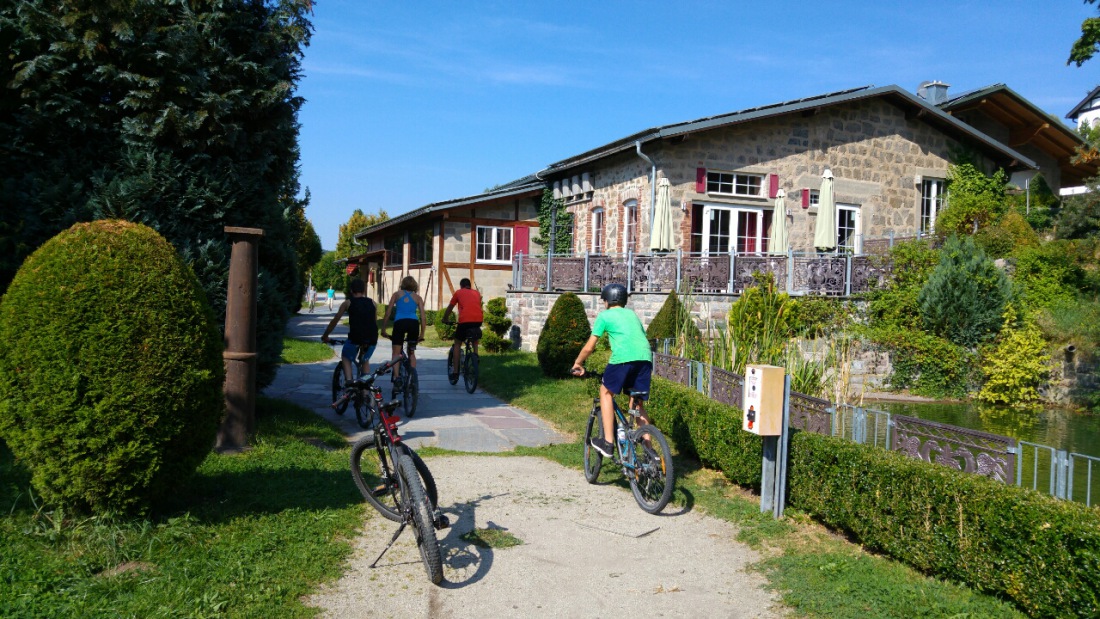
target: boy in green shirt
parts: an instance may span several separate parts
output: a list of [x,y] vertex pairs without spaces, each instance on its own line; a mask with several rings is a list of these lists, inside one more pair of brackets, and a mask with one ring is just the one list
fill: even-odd
[[613,283],[604,287],[601,293],[601,299],[606,302],[607,309],[598,315],[594,324],[591,337],[580,352],[571,370],[574,375],[583,376],[585,372],[583,366],[584,362],[594,351],[598,341],[603,334],[608,334],[612,351],[600,388],[601,417],[603,428],[603,438],[595,437],[591,439],[591,446],[606,457],[611,457],[613,446],[607,439],[613,436],[613,395],[633,391],[647,392],[638,400],[638,408],[642,413],[639,420],[644,424],[649,423],[644,414],[644,400],[648,399],[652,366],[652,357],[648,340],[640,321],[634,312],[625,308],[627,289],[620,284]]

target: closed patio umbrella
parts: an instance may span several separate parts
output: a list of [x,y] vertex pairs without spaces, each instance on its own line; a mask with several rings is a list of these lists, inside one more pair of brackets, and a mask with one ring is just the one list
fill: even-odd
[[670,181],[666,178],[661,178],[658,182],[653,225],[650,236],[650,250],[655,251],[670,251],[675,250],[672,225],[672,211],[670,195]]
[[833,186],[834,178],[831,170],[825,169],[819,195],[818,211],[814,236],[814,247],[821,252],[833,251],[837,244],[837,224],[836,207]]
[[788,253],[789,246],[787,222],[787,215],[785,201],[785,190],[779,189],[775,202],[771,235],[769,246],[770,253],[778,255],[784,255]]

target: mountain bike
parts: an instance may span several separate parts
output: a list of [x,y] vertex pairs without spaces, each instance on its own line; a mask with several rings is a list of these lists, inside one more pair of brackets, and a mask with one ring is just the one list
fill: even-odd
[[[342,358],[337,364],[333,371],[331,384],[333,407],[338,415],[342,415],[346,410],[349,404],[354,404],[357,421],[360,427],[365,429],[369,427],[370,415],[367,407],[371,404],[361,394],[357,394],[353,391],[348,393],[349,397],[341,397],[345,391],[343,380]],[[364,357],[370,346],[359,346],[353,366],[353,375],[356,380],[363,376]],[[334,346],[342,346],[346,340],[329,338],[329,343]]]
[[[614,410],[614,451],[611,458],[612,462],[620,467],[623,475],[628,481],[635,499],[644,511],[654,514],[662,510],[671,498],[674,487],[674,474],[671,453],[664,435],[654,426],[649,424],[635,425],[641,414],[638,404],[647,392],[631,391],[629,414],[623,412],[617,401],[613,400]],[[598,385],[603,377],[602,373],[587,371],[583,376],[595,379],[596,391],[591,412],[588,418],[584,443],[584,474],[588,483],[597,483],[604,456],[591,446],[591,438],[604,438]]]
[[395,399],[400,396],[402,406],[406,416],[410,418],[414,416],[417,408],[419,392],[418,374],[416,368],[412,366],[403,346],[400,353],[398,372],[392,388],[391,397]]
[[379,414],[373,433],[362,438],[354,444],[351,451],[350,464],[353,480],[367,502],[384,517],[400,524],[390,541],[371,565],[372,569],[394,543],[407,526],[412,525],[422,562],[432,583],[439,584],[443,578],[442,561],[436,530],[450,527],[447,517],[439,511],[437,487],[429,469],[416,452],[403,443],[397,428],[398,416],[394,413],[401,404],[398,400],[382,403],[382,389],[375,384],[377,378],[389,372],[401,359],[386,363],[368,375],[355,380],[350,388],[367,393],[371,413]]
[[476,389],[479,377],[479,356],[474,345],[478,336],[468,331],[467,336],[459,347],[459,358],[457,368],[453,364],[453,354],[448,353],[448,380],[453,386],[458,382],[459,374],[463,379],[466,392],[473,394]]

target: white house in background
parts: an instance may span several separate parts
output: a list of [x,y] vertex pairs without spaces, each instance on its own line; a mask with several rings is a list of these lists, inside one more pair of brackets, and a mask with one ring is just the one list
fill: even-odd
[[1065,116],[1076,122],[1078,129],[1086,122],[1091,126],[1095,126],[1096,119],[1100,117],[1100,86],[1097,86],[1079,103]]

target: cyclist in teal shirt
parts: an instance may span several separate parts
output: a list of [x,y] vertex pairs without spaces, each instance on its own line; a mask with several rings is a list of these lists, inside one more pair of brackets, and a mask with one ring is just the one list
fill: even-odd
[[[580,352],[572,368],[572,374],[579,376],[584,376],[584,362],[594,351],[599,339],[606,333],[609,337],[612,352],[600,388],[601,417],[604,437],[613,437],[613,395],[633,391],[649,392],[652,369],[652,355],[647,337],[639,319],[633,311],[625,308],[628,293],[624,285],[612,283],[604,287],[601,293],[601,299],[606,302],[607,309],[598,315],[592,329],[592,335]],[[611,457],[613,447],[609,441],[603,438],[594,437],[591,441],[591,446],[606,457]],[[644,425],[650,422],[644,415],[644,404],[639,401],[640,421]],[[649,397],[643,396],[642,401]]]

